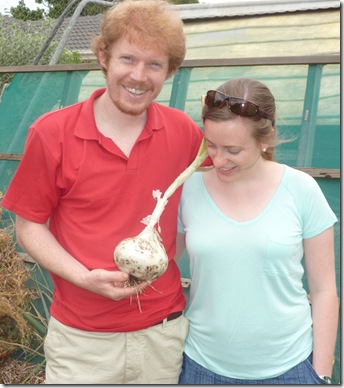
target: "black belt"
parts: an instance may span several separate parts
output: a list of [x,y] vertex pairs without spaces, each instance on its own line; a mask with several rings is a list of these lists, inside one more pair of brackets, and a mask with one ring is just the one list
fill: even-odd
[[[184,313],[181,311],[176,311],[178,312],[174,312],[168,315],[167,318],[164,318],[168,321],[174,320],[175,319],[181,316]],[[153,325],[153,326],[155,325],[162,324],[164,320],[162,321],[161,321]]]

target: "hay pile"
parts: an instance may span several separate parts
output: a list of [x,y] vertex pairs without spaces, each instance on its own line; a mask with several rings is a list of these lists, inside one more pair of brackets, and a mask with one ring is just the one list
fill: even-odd
[[[19,257],[13,239],[13,225],[9,227],[0,229],[0,339],[0,359],[7,356],[17,350],[15,344],[19,343],[25,346],[29,343],[31,335],[29,325],[23,317],[21,311],[27,304],[31,293],[26,284],[29,277],[29,273],[25,266],[24,262]],[[0,206],[0,221],[2,218],[3,208]]]
[[[2,227],[3,221],[3,209],[0,204],[0,383],[11,384],[15,384],[23,381],[23,377],[27,377],[37,365],[30,365],[24,362],[20,362],[12,359],[11,356],[18,348],[24,349],[29,346],[34,334],[31,327],[22,315],[22,311],[28,308],[29,302],[35,298],[32,292],[27,285],[30,274],[23,261],[18,254],[13,238],[14,232],[14,227],[13,223],[8,227]],[[0,192],[0,201],[2,196]]]
[[7,358],[0,361],[0,384],[9,384],[13,385],[20,384],[45,384],[45,380],[44,371],[40,371],[36,372],[37,365],[32,364],[25,362],[19,361],[11,358]]

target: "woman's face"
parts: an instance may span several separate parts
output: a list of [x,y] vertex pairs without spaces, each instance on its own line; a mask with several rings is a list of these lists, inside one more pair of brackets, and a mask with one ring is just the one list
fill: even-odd
[[208,153],[213,162],[214,167],[218,177],[221,181],[228,182],[255,174],[258,166],[262,160],[261,153],[262,146],[252,137],[252,120],[238,116],[235,119],[226,121],[214,121],[206,119],[204,125],[204,130],[207,146]]

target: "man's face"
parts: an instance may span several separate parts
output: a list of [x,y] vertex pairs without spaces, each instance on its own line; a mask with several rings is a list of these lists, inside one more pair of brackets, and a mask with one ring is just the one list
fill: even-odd
[[158,47],[143,45],[136,43],[131,43],[123,36],[111,46],[109,59],[107,62],[103,53],[100,53],[100,63],[107,71],[106,79],[108,92],[111,99],[118,109],[124,113],[132,115],[139,115],[143,113],[154,99],[158,96],[167,78],[169,63],[169,59],[168,55],[162,52]]

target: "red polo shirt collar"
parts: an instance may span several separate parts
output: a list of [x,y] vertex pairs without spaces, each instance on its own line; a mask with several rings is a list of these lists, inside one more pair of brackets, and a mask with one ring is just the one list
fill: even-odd
[[[99,97],[104,93],[106,89],[102,88],[93,92],[89,99],[85,101],[82,105],[82,114],[79,115],[79,118],[74,131],[75,136],[87,140],[97,140],[103,145],[105,137],[101,134],[97,128],[94,115],[94,103],[95,99]],[[137,141],[140,141],[149,137],[152,136],[153,132],[164,128],[163,120],[159,111],[155,109],[155,104],[153,101],[148,108],[147,122],[144,129],[139,137]]]

